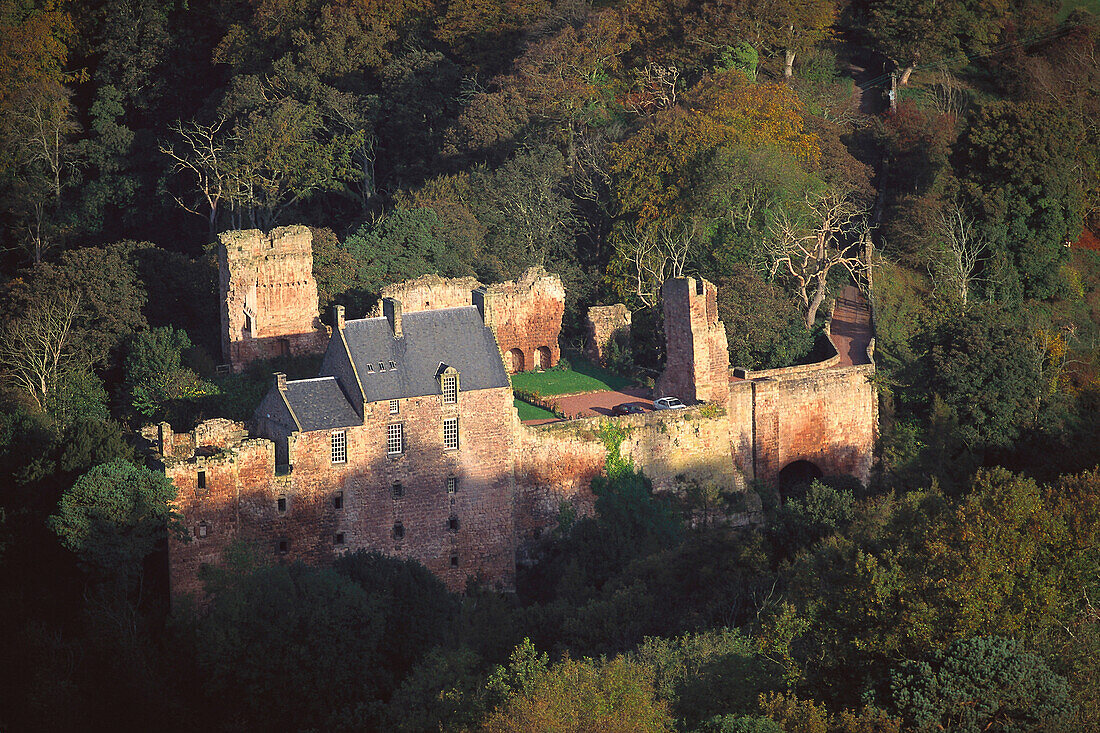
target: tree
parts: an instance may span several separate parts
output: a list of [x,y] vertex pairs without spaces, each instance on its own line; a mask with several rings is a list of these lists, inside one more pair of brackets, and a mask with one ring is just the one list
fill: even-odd
[[761,41],[766,45],[784,52],[784,77],[789,79],[792,75],[794,62],[797,54],[805,54],[830,38],[838,10],[836,0],[813,0],[809,2],[794,0],[778,0],[758,3],[762,12],[754,15],[754,23],[759,30]]
[[648,230],[639,230],[636,224],[622,233],[623,251],[632,261],[636,284],[633,293],[646,308],[657,305],[662,285],[668,279],[682,277],[697,237],[697,224],[691,220],[678,226],[678,222],[666,221]]
[[1038,375],[1037,357],[1022,346],[1030,336],[1022,322],[1010,312],[995,306],[976,306],[964,313],[951,313],[917,338],[917,348],[925,351],[927,357],[920,366],[920,372],[928,394],[938,394],[956,412],[960,432],[967,444],[974,450],[1010,445],[1036,414],[1042,389]]
[[918,63],[940,64],[957,54],[959,49],[956,33],[961,4],[940,2],[936,0],[874,0],[870,5],[870,21],[867,29],[875,46],[903,70],[898,83],[905,86]]
[[213,392],[217,388],[203,381],[195,372],[183,365],[183,353],[193,347],[186,332],[167,326],[144,331],[132,338],[128,346],[125,364],[125,385],[132,408],[147,418],[161,415],[170,402],[177,400],[191,400]]
[[51,300],[41,304],[19,319],[8,322],[0,332],[0,372],[6,381],[28,396],[39,410],[46,411],[52,393],[60,387],[60,380],[72,359],[73,321],[80,308],[80,296],[68,294],[59,300]]
[[141,578],[143,561],[166,536],[166,530],[185,538],[179,518],[172,506],[178,489],[163,473],[117,459],[95,467],[82,475],[62,497],[57,512],[48,522],[63,546],[77,554],[81,562],[96,579],[126,582]]
[[862,246],[852,246],[852,237],[869,237],[868,210],[843,192],[834,189],[806,195],[806,217],[802,222],[785,214],[771,225],[771,236],[764,241],[771,277],[779,275],[792,280],[803,306],[806,329],[812,329],[820,306],[828,292],[830,272],[837,267],[844,269],[854,278],[858,278],[866,267]]
[[177,120],[170,129],[178,138],[177,142],[162,143],[159,151],[173,160],[173,172],[185,175],[193,180],[190,193],[196,195],[206,207],[200,211],[197,202],[187,201],[173,193],[173,199],[184,210],[207,219],[210,236],[216,234],[219,208],[223,202],[231,203],[236,195],[236,181],[233,174],[228,147],[231,143],[221,131],[225,123],[224,118],[206,126],[193,120],[185,124]]
[[671,718],[664,703],[656,699],[649,673],[646,668],[620,657],[609,661],[573,660],[568,658],[549,668],[532,670],[531,679],[525,680],[483,724],[480,730],[490,733],[510,731],[515,733],[554,730],[563,733],[597,731],[609,733],[637,733],[673,730]]
[[1066,679],[1051,670],[1045,659],[1027,651],[1014,639],[993,636],[955,641],[945,651],[934,653],[928,661],[906,664],[892,675],[892,692],[895,705],[918,731],[949,730],[970,733],[993,730],[1009,732],[1018,731],[1054,730],[1067,723],[1072,711]]
[[990,242],[971,216],[965,212],[960,204],[954,202],[938,215],[933,233],[934,241],[931,251],[931,269],[933,280],[938,288],[945,290],[951,298],[956,299],[965,308],[973,285],[982,280],[979,271],[983,258],[990,250]]
[[793,365],[811,352],[815,337],[805,328],[804,319],[796,299],[776,284],[765,281],[759,273],[742,264],[730,267],[730,274],[719,278],[716,283],[718,290],[718,316],[726,324],[731,365],[752,369],[768,369]]

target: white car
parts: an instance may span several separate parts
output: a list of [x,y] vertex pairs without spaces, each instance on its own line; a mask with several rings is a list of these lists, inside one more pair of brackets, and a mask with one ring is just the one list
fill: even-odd
[[686,406],[677,397],[662,397],[654,401],[654,410],[673,410],[686,409]]

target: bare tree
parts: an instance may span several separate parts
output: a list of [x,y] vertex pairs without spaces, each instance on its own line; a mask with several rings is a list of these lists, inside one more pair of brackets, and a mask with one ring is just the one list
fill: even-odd
[[990,250],[990,242],[976,226],[973,218],[968,215],[958,202],[949,205],[937,218],[933,230],[934,241],[930,269],[935,289],[945,289],[951,297],[957,298],[964,307],[967,303],[972,285],[985,279],[978,276],[979,265]]
[[681,277],[696,236],[697,225],[693,219],[685,222],[666,221],[649,230],[641,230],[635,225],[623,235],[635,269],[636,283],[635,293],[646,307],[651,307],[656,304],[661,287],[666,279]]
[[812,328],[819,308],[828,293],[828,274],[836,267],[843,267],[857,280],[866,266],[863,249],[859,244],[869,229],[867,209],[843,191],[831,189],[819,194],[809,194],[806,198],[807,218],[804,223],[792,220],[786,213],[770,225],[770,237],[765,238],[765,250],[768,256],[768,268],[772,277],[782,275],[794,282],[804,308],[806,329]]
[[27,394],[41,410],[46,410],[51,392],[58,387],[58,381],[69,356],[68,346],[72,333],[73,321],[80,308],[80,296],[70,294],[56,300],[52,300],[29,311],[22,317],[5,325],[0,332],[0,378]]
[[170,128],[179,138],[178,144],[168,143],[161,146],[160,151],[173,159],[175,172],[189,174],[194,180],[194,189],[205,204],[206,211],[200,211],[197,204],[186,204],[181,197],[172,196],[185,211],[207,218],[211,235],[215,234],[220,205],[224,202],[232,204],[236,196],[239,185],[237,177],[233,175],[230,164],[231,154],[228,149],[228,141],[220,132],[226,120],[221,119],[210,125],[203,125],[194,121],[184,124],[178,121]]

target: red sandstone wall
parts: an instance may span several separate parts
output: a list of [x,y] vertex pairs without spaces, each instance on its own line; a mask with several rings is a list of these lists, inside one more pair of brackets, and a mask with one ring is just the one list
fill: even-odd
[[[559,340],[565,301],[565,290],[558,275],[550,275],[540,268],[530,268],[519,281],[494,284],[485,290],[483,310],[486,322],[494,332],[506,366],[510,372],[552,367],[560,360]],[[522,366],[511,355],[514,349],[522,353]],[[540,357],[539,349],[544,349],[549,355]]]
[[877,392],[870,379],[874,369],[873,364],[827,370],[783,378],[762,379],[752,383],[755,389],[756,439],[756,478],[771,482],[784,467],[796,460],[807,460],[818,466],[824,474],[850,474],[865,482],[869,479],[877,430],[878,407]]
[[219,234],[219,258],[223,355],[235,371],[240,371],[254,360],[282,356],[293,356],[322,352],[327,342],[327,331],[318,318],[316,282],[312,272],[311,233],[304,226],[276,228],[266,235],[258,230],[236,231]]
[[[676,396],[687,402],[702,401],[725,402],[728,396],[729,367],[728,346],[724,324],[717,319],[716,286],[705,280],[697,281],[693,278],[679,278],[666,281],[662,289],[663,315],[666,338],[666,367],[657,384],[658,396]],[[703,292],[697,292],[700,284]]]
[[379,302],[371,313],[371,317],[381,316],[381,299],[391,297],[401,302],[403,312],[408,313],[426,310],[468,306],[472,304],[472,292],[482,285],[473,277],[446,279],[439,276],[429,274],[419,278],[385,286],[382,290]]
[[594,306],[589,308],[587,314],[587,337],[585,347],[585,356],[594,363],[605,364],[606,352],[609,342],[621,334],[629,342],[631,334],[631,312],[622,303],[608,306]]
[[[331,562],[338,550],[369,549],[414,558],[439,575],[452,590],[463,591],[468,576],[479,575],[507,589],[514,585],[515,534],[513,516],[514,411],[510,389],[460,392],[457,406],[443,405],[440,395],[402,400],[399,415],[390,416],[387,402],[369,405],[365,425],[347,429],[347,464],[332,464],[329,431],[300,434],[291,446],[293,469],[289,476],[274,476],[274,444],[264,439],[247,440],[218,457],[171,462],[166,471],[180,490],[179,509],[191,529],[206,520],[209,536],[186,545],[174,542],[169,550],[173,594],[199,591],[198,565],[219,561],[223,551],[235,537],[250,540],[264,557],[317,564]],[[395,459],[386,455],[386,426],[395,420],[405,424],[406,452]],[[443,451],[442,418],[459,416],[459,450]],[[200,465],[206,465],[208,491],[196,496],[194,473]],[[406,535],[399,541],[392,532],[396,521],[402,522]],[[457,492],[448,495],[446,477],[458,478]],[[338,510],[333,502],[337,492],[343,492],[343,508]],[[391,485],[401,483],[404,495],[394,498]],[[278,511],[278,498],[286,498],[287,511]],[[335,545],[336,532],[344,532],[344,545]],[[278,552],[280,539],[289,543],[285,555]],[[458,530],[447,527],[452,515],[458,519]],[[451,567],[451,556],[458,556],[458,567]]]

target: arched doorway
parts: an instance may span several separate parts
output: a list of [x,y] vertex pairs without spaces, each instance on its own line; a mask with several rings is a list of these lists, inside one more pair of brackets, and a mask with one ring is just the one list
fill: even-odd
[[797,460],[790,463],[779,472],[776,479],[776,487],[784,498],[790,498],[800,496],[804,493],[812,481],[823,476],[821,469],[815,464],[806,460]]
[[514,348],[505,353],[504,358],[504,363],[508,373],[515,373],[524,371],[524,358],[523,353],[519,348]]
[[534,353],[534,367],[537,369],[545,369],[551,367],[552,353],[548,346],[539,346]]

